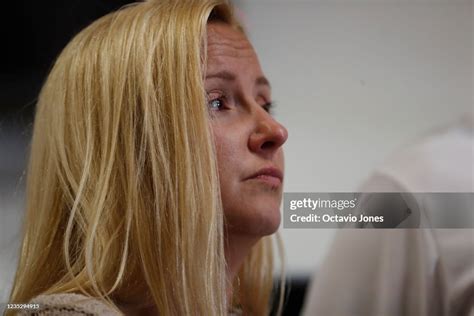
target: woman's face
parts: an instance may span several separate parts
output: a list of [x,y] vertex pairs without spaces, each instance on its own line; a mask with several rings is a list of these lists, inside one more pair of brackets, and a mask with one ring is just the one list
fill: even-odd
[[205,83],[209,109],[211,113],[211,123],[216,146],[222,199],[228,233],[261,236],[276,232],[280,222],[280,205],[282,192],[284,163],[282,147],[287,138],[287,130],[271,116],[271,91],[270,86],[261,69],[256,53],[244,34],[222,23],[211,23],[208,25],[207,68]]

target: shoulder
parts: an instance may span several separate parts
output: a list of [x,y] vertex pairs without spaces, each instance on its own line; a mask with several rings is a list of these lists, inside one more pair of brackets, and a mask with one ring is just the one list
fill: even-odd
[[28,304],[38,304],[39,309],[22,310],[18,315],[51,315],[86,316],[104,315],[107,316],[118,316],[122,314],[99,299],[93,298],[78,294],[68,293],[58,294],[40,295],[32,299]]

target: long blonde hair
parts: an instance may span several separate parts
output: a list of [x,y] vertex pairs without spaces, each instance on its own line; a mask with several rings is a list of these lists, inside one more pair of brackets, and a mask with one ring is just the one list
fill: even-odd
[[[210,19],[216,19],[238,28],[230,6],[223,0],[176,0],[172,1],[148,1],[127,6],[98,20],[77,35],[60,54],[41,91],[37,106],[27,178],[27,207],[22,248],[10,302],[26,302],[37,295],[74,292],[101,299],[117,308],[117,302],[151,302],[162,315],[223,315],[227,313],[225,263],[223,243],[223,214],[214,149],[208,119],[203,82],[203,67],[206,63],[205,44],[206,25]],[[272,285],[272,252],[269,238],[264,238],[253,249],[240,271],[236,300],[246,314],[259,315],[268,314]]]

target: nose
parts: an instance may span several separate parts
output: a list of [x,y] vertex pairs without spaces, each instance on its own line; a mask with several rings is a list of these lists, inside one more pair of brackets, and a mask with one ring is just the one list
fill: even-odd
[[256,117],[256,125],[249,138],[249,147],[251,151],[261,154],[267,155],[271,155],[286,142],[288,135],[287,129],[273,118],[269,113],[260,108],[259,113],[255,113]]

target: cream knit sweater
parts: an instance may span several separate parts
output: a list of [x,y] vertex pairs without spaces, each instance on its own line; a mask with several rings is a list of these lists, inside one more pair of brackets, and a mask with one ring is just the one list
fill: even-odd
[[119,316],[123,315],[100,300],[88,297],[78,294],[53,294],[49,295],[41,295],[34,298],[29,302],[32,304],[39,304],[39,309],[20,310],[18,315],[37,315],[58,316],[62,315],[69,316],[94,316],[98,315],[111,316]]

